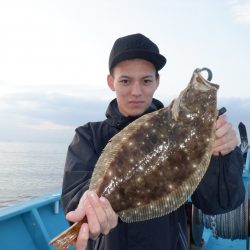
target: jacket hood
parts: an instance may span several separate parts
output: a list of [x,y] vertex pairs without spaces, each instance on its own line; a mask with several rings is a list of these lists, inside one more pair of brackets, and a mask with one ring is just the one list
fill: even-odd
[[138,116],[130,116],[126,117],[122,115],[119,111],[117,101],[116,99],[113,99],[110,103],[107,109],[106,114],[107,119],[106,122],[110,124],[112,126],[121,129],[127,126],[127,125],[143,115],[157,110],[162,108],[165,106],[158,100],[153,98],[150,106],[149,107],[142,115]]

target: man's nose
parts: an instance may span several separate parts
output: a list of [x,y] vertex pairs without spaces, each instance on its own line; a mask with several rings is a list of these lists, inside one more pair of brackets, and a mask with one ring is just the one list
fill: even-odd
[[136,82],[132,85],[131,94],[135,96],[140,96],[142,94],[142,90],[140,84],[141,83]]

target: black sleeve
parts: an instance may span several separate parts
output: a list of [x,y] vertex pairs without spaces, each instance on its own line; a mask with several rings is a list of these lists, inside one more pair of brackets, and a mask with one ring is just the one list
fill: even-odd
[[236,208],[243,202],[245,195],[245,191],[242,176],[243,166],[243,162],[242,153],[238,147],[230,153],[224,156],[212,156],[208,169],[206,173],[195,191],[192,196],[192,201],[195,206],[200,209],[206,214],[216,214],[225,213],[230,211]]
[[91,134],[89,130],[87,125],[80,128],[82,130],[76,129],[76,133],[71,144],[68,149],[65,166],[63,181],[62,190],[62,194],[61,198],[65,214],[66,213],[75,209],[78,205],[79,201],[83,194],[89,187],[90,179],[92,175],[95,164],[98,158],[93,146],[92,139],[90,135]]

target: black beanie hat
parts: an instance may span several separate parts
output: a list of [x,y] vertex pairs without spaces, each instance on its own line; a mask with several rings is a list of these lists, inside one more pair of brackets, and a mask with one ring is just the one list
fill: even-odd
[[143,59],[148,61],[152,63],[155,67],[157,71],[163,68],[166,63],[166,58],[159,53],[159,50],[156,44],[151,41],[150,39],[143,35],[138,33],[139,34],[134,34],[123,37],[117,39],[114,44],[110,53],[109,60],[109,71],[111,72],[112,68],[120,62],[125,60],[134,59]]

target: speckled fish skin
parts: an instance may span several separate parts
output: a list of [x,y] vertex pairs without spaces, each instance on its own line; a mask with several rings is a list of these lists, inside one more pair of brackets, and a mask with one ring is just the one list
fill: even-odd
[[[212,146],[215,134],[215,125],[217,117],[217,91],[219,86],[204,79],[197,68],[194,72],[189,84],[168,107],[143,116],[132,123],[112,138],[103,151],[95,167],[89,189],[94,191],[100,196],[106,197],[114,210],[124,222],[140,221],[155,218],[169,213],[181,206],[194,191],[207,170],[212,152]],[[81,222],[77,222],[69,229],[50,242],[59,249],[66,249],[77,236]]]
[[191,195],[199,183],[207,168],[212,154],[212,145],[214,138],[215,123],[217,118],[216,100],[218,85],[212,84],[203,78],[196,70],[188,86],[170,106],[146,115],[138,119],[112,138],[99,159],[96,165],[90,185],[90,190],[95,190],[99,196],[105,196],[110,202],[112,207],[123,221],[128,222],[139,221],[158,217],[171,212],[176,209],[186,201],[189,195]]

